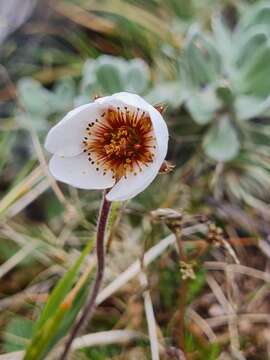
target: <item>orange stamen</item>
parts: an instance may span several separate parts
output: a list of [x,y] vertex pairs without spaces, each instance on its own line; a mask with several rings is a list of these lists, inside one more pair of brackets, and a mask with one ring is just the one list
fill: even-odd
[[118,180],[122,177],[126,177],[129,174],[137,175],[138,171],[142,171],[142,167],[147,166],[153,161],[153,154],[150,150],[156,147],[156,141],[154,135],[152,123],[148,113],[143,112],[139,109],[133,110],[126,108],[115,107],[110,107],[106,112],[102,114],[101,119],[96,119],[91,128],[91,134],[89,131],[89,126],[86,130],[86,135],[83,140],[84,151],[91,155],[91,164],[96,163],[97,165],[101,164],[104,171],[112,171],[113,177]]

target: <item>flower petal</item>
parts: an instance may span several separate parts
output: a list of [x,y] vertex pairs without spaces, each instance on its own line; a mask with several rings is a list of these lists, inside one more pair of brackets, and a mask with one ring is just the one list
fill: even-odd
[[122,177],[119,182],[115,184],[106,196],[107,200],[112,201],[124,201],[132,198],[149,186],[154,179],[157,175],[167,153],[164,154],[158,153],[152,164],[147,167],[144,167],[142,172],[139,172],[136,176],[133,174],[128,175],[126,179]]
[[165,157],[168,149],[168,139],[169,137],[167,125],[159,111],[141,97],[135,94],[126,92],[119,92],[121,93],[116,93],[111,96],[100,98],[96,100],[102,104],[112,103],[116,100],[120,101],[125,104],[137,108],[137,107],[148,112],[150,116],[153,126],[158,148],[160,153]]
[[98,99],[97,101],[103,104],[114,104],[114,101],[120,101],[125,104],[148,112],[152,122],[157,143],[156,155],[153,163],[149,167],[144,167],[142,172],[139,172],[136,176],[132,174],[128,175],[127,179],[123,178],[117,183],[115,185],[106,196],[109,201],[123,201],[132,198],[149,186],[156,176],[166,156],[168,147],[168,128],[161,114],[151,105],[138,95],[126,92],[116,93],[116,94]]
[[98,103],[95,102],[80,106],[69,112],[58,124],[51,128],[47,136],[45,143],[45,148],[50,152],[57,155],[62,156],[68,157],[75,156],[83,152],[82,142],[88,123],[100,117],[105,108]]
[[104,189],[112,187],[116,181],[112,178],[112,174],[109,172],[105,175],[103,175],[103,170],[100,166],[99,171],[96,170],[96,165],[92,165],[89,161],[86,154],[82,152],[82,154],[72,157],[62,157],[54,154],[49,163],[49,168],[52,175],[58,180],[71,185],[78,188],[87,189]]

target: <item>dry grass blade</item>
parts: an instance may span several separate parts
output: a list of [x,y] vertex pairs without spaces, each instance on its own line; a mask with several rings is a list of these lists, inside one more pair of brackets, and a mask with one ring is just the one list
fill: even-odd
[[143,291],[144,305],[145,311],[148,327],[149,337],[150,341],[151,351],[152,360],[159,360],[159,347],[157,334],[156,327],[156,323],[154,313],[153,306],[149,290],[148,289],[148,283],[147,278],[144,272],[142,272],[139,277],[140,279],[141,286],[146,289]]
[[115,24],[109,20],[96,15],[85,10],[81,7],[71,3],[51,2],[50,5],[56,11],[60,14],[70,19],[76,23],[85,27],[92,30],[103,33],[109,34],[115,30]]
[[[3,236],[13,241],[18,245],[21,247],[26,246],[28,246],[26,245],[33,242],[28,238],[28,239],[23,235],[15,231],[12,227],[7,224],[0,229],[2,236]],[[45,265],[49,265],[51,264],[51,260],[50,259],[45,253],[40,251],[36,246],[34,246],[34,250],[32,252],[32,256],[36,257],[41,263]]]
[[13,204],[7,210],[6,215],[9,219],[15,216],[23,210],[30,204],[34,201],[50,187],[50,185],[47,179],[43,179],[43,180],[30,190]]
[[140,338],[145,337],[143,334],[136,331],[130,330],[114,330],[110,331],[107,331],[89,334],[80,337],[75,339],[72,347],[74,350],[79,349],[84,347],[88,347],[96,345],[102,346],[104,345],[120,343],[125,343]]
[[44,179],[44,175],[40,166],[36,168],[18,184],[11,189],[0,202],[0,214],[3,214],[13,203],[33,189],[36,185]]
[[[85,347],[98,346],[103,346],[111,344],[120,344],[129,342],[136,339],[145,338],[145,336],[137,331],[127,330],[114,330],[110,331],[106,331],[95,333],[89,334],[76,338],[73,343],[72,348],[73,350],[77,350]],[[22,360],[24,355],[24,351],[12,352],[14,353],[0,355],[0,360]]]
[[[57,257],[62,263],[68,259],[68,255],[62,248],[58,248],[43,241],[43,239],[38,238],[30,236],[22,230],[22,232],[16,231],[16,227],[14,224],[8,225],[10,224],[4,224],[0,230],[0,234],[5,237],[13,241],[21,247],[31,243],[35,244],[35,247],[31,254],[38,259],[42,264],[46,265],[50,265],[53,258],[54,262]],[[40,245],[45,245],[43,249],[40,248]]]
[[[122,273],[110,284],[101,291],[97,298],[97,304],[101,303],[107,298],[120,289],[128,282],[133,278],[138,275],[141,271],[141,261],[137,260],[136,262],[132,264],[129,268]],[[174,245],[176,240],[174,235],[170,235],[158,243],[145,253],[144,258],[144,266],[147,266],[164,252],[169,246]],[[204,232],[207,230],[206,226],[200,224],[192,226],[183,230],[183,236],[187,236],[197,232]],[[14,354],[15,357],[11,357],[6,359],[21,359],[21,353]],[[147,301],[147,310],[150,314],[149,301]]]
[[11,257],[5,262],[0,266],[0,279],[15,267],[30,254],[34,250],[37,245],[32,243],[31,243],[29,244],[28,244],[21,249],[14,255]]
[[230,271],[238,273],[256,278],[263,280],[268,283],[270,282],[270,274],[253,268],[242,265],[232,264],[228,264],[224,262],[214,261],[205,261],[204,266],[209,270],[218,270],[225,271],[229,268]]
[[192,320],[203,332],[207,337],[211,343],[213,343],[217,341],[217,337],[205,319],[204,319],[195,311],[190,307],[187,312],[187,314],[190,320]]
[[[106,287],[101,291],[97,298],[97,302],[98,304],[102,303],[105,299],[109,297],[113,294],[120,289],[133,278],[139,274],[141,270],[141,261],[137,260],[123,272],[113,281]],[[143,264],[145,267],[147,266],[158,257],[170,246],[175,244],[176,240],[174,235],[170,235],[162,240],[157,244],[147,251],[144,255]],[[183,229],[182,234],[184,236],[188,236],[197,232],[201,232],[203,233],[207,231],[207,226],[200,224]]]
[[7,310],[12,311],[16,310],[21,306],[25,305],[25,303],[37,301],[35,302],[39,303],[43,303],[47,300],[48,296],[49,289],[53,286],[53,280],[49,280],[42,281],[37,284],[28,287],[20,292],[0,300],[0,311]]
[[40,164],[41,167],[44,173],[47,177],[52,188],[56,195],[58,199],[63,205],[67,206],[67,202],[63,194],[56,181],[52,176],[49,171],[41,145],[38,137],[36,133],[33,129],[30,129],[30,131],[32,139]]
[[240,350],[240,339],[238,329],[237,303],[235,298],[236,294],[235,287],[236,289],[234,278],[234,273],[228,269],[225,271],[226,276],[227,294],[229,301],[229,305],[227,311],[229,315],[228,322],[229,333],[230,339],[230,345],[231,353],[235,359],[241,360],[245,360],[244,356]]
[[209,274],[206,278],[207,283],[210,288],[214,294],[216,298],[222,307],[224,311],[225,312],[226,312],[230,311],[231,305],[227,299],[222,289],[215,279],[210,275]]
[[[111,14],[120,15],[125,14],[125,18],[132,22],[136,23],[142,26],[146,29],[156,34],[160,37],[168,40],[168,36],[170,29],[165,17],[162,22],[160,15],[156,15],[139,6],[133,5],[130,3],[127,4],[125,1],[117,0],[107,1],[104,4],[99,1],[93,1],[86,3],[82,4],[83,8],[90,11],[103,12]],[[66,7],[66,3],[62,2],[60,4],[64,7]],[[157,33],[157,28],[159,30]]]
[[[252,323],[269,323],[270,326],[270,315],[267,313],[262,313],[258,314],[254,313],[248,313],[246,314],[239,314],[237,319],[239,324],[242,321],[248,321]],[[228,324],[228,321],[234,318],[234,315],[221,315],[215,317],[206,319],[207,323],[213,328],[219,327]]]

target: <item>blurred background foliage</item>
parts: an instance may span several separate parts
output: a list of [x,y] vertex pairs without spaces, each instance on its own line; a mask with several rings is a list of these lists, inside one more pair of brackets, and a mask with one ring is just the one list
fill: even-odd
[[[5,30],[0,40],[0,115],[0,168],[1,172],[0,229],[0,257],[5,267],[0,267],[2,280],[0,305],[6,310],[0,318],[4,328],[2,349],[7,352],[24,349],[33,335],[39,337],[39,326],[33,327],[33,322],[38,318],[43,300],[23,298],[25,288],[38,288],[38,293],[48,293],[76,259],[94,230],[99,197],[95,192],[83,192],[63,186],[59,187],[48,175],[42,144],[49,128],[73,107],[89,102],[92,98],[124,90],[140,94],[153,104],[165,105],[167,122],[170,129],[170,147],[168,157],[176,166],[174,173],[159,179],[146,191],[127,205],[111,251],[108,278],[122,271],[141,254],[143,239],[147,238],[147,247],[152,246],[169,232],[163,227],[152,224],[149,211],[159,207],[182,208],[190,216],[204,214],[214,219],[234,237],[242,236],[253,240],[247,250],[237,248],[237,254],[244,264],[262,269],[269,254],[270,182],[270,1],[186,0],[77,0],[37,1],[29,0],[24,3],[13,1],[10,5],[0,2],[4,14],[13,27],[1,24]],[[157,312],[164,310],[164,316],[157,317],[165,336],[171,337],[170,319],[177,309],[176,294],[180,277],[177,264],[165,253],[161,261],[151,269],[151,280]],[[187,349],[197,359],[214,359],[226,355],[227,341],[218,341],[218,346],[206,344],[194,333],[186,339]],[[246,351],[246,359],[266,359],[269,354],[266,344],[248,333],[241,340]],[[99,359],[120,358],[121,347],[115,346],[106,350],[90,349],[80,352],[82,358]],[[196,279],[191,282],[189,304],[205,296],[206,273],[198,271]],[[99,313],[94,328],[101,330],[116,327],[121,316],[112,311],[112,317],[109,321],[105,314]],[[139,344],[126,351],[130,359],[147,359],[148,344]],[[53,326],[57,321],[72,322],[83,299],[81,294],[69,319],[59,311],[47,326]],[[127,289],[118,305],[127,318],[132,318],[131,310],[124,309],[123,302],[133,290]],[[255,283],[254,294],[249,287],[242,290],[244,299],[255,296],[261,287]],[[245,263],[249,251],[255,251],[254,262]],[[257,242],[259,237],[264,247],[263,254],[258,255]],[[67,330],[63,324],[56,336],[62,337]],[[43,339],[50,350],[56,340]],[[75,271],[68,283],[71,287],[79,271]],[[57,301],[58,306],[68,291],[68,287]],[[215,259],[221,261],[225,255],[221,252]],[[127,256],[119,262],[119,251]],[[13,299],[17,305],[11,306],[7,303]],[[21,11],[20,16],[14,10],[17,6]],[[159,188],[169,189],[163,194]]]

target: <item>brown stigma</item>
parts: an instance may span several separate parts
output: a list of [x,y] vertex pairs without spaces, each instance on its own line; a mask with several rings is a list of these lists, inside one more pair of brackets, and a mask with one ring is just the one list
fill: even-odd
[[102,169],[104,176],[108,170],[113,172],[113,177],[117,180],[124,176],[125,177],[129,174],[137,175],[143,168],[153,162],[156,145],[156,141],[154,135],[152,123],[148,113],[139,109],[131,109],[127,107],[110,107],[107,111],[103,113],[99,119],[95,119],[89,122],[83,141],[84,152],[88,153],[88,158],[91,163],[96,165],[96,171]]

